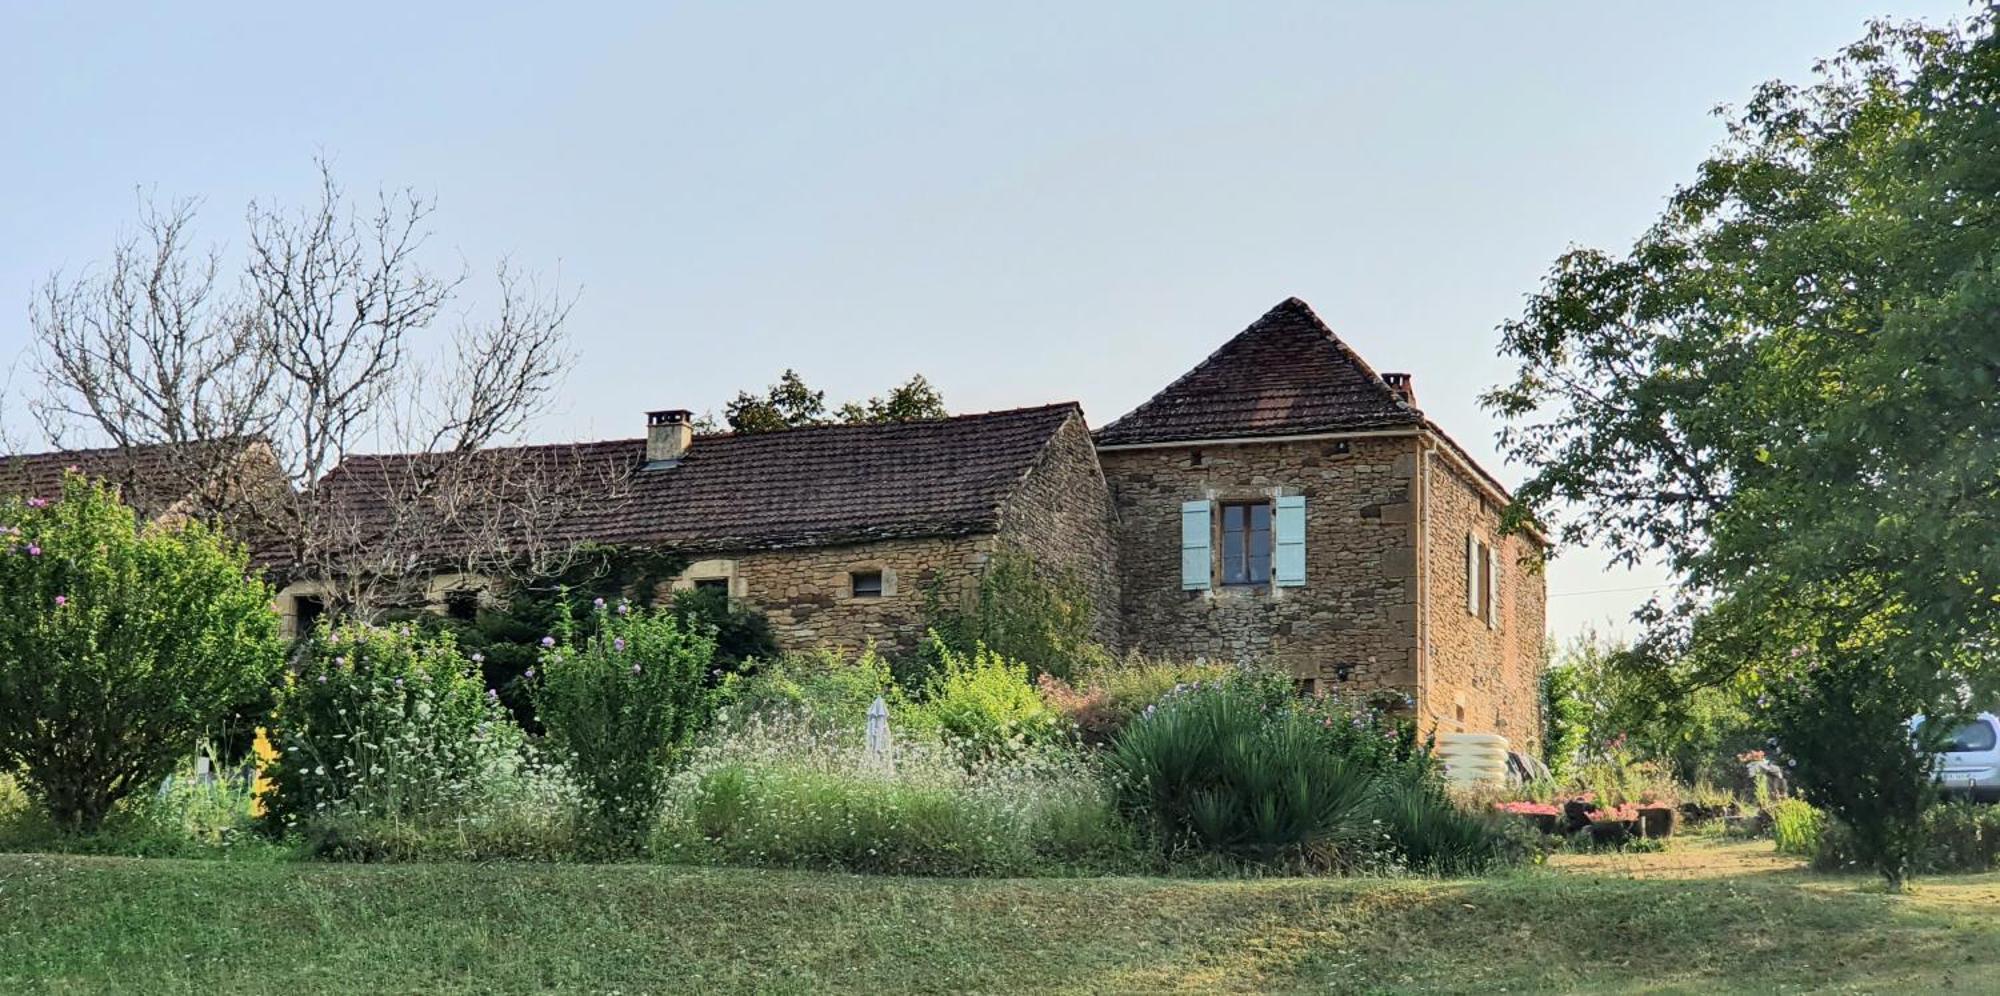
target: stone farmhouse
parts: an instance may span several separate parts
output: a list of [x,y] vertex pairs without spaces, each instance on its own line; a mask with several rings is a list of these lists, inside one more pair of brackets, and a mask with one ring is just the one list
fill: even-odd
[[[621,480],[618,495],[580,505],[560,526],[565,541],[671,549],[690,562],[673,587],[713,587],[764,613],[786,648],[869,643],[906,651],[921,638],[923,590],[965,591],[1002,546],[1025,550],[1043,570],[1071,572],[1094,598],[1099,636],[1110,647],[1170,657],[1279,664],[1308,692],[1397,692],[1413,697],[1417,714],[1440,732],[1497,732],[1522,745],[1537,738],[1545,604],[1541,537],[1499,532],[1508,493],[1418,408],[1410,374],[1378,374],[1298,299],[1286,299],[1134,411],[1091,433],[1078,404],[1060,404],[900,424],[814,427],[751,435],[695,434],[688,410],[649,412],[644,437],[539,449],[605,467],[593,480]],[[325,485],[364,506],[409,457],[350,457]],[[433,609],[468,605],[484,579],[453,574],[430,587]]]
[[[714,588],[766,615],[782,647],[914,647],[922,637],[924,592],[965,593],[1003,547],[1027,552],[1041,570],[1068,573],[1092,596],[1098,638],[1110,648],[1174,658],[1277,664],[1295,676],[1303,692],[1407,694],[1424,726],[1442,732],[1497,732],[1521,749],[1537,740],[1545,606],[1541,536],[1499,531],[1508,493],[1418,407],[1410,374],[1376,372],[1298,299],[1286,299],[1133,411],[1092,432],[1074,402],[887,425],[822,426],[748,435],[695,433],[688,410],[649,412],[642,438],[487,451],[514,466],[560,461],[580,468],[549,542],[668,550],[687,563],[672,588]],[[384,502],[423,456],[350,456],[322,481],[323,500],[345,509],[359,547],[398,528]],[[497,583],[461,568],[436,570],[418,597],[438,612],[473,612]],[[99,463],[97,453],[0,458],[0,485],[46,493],[67,463]],[[127,459],[108,472],[147,515],[169,514],[182,495],[153,495],[144,459]],[[295,626],[321,611],[328,588],[280,569],[279,611]],[[436,550],[491,541],[439,531]]]

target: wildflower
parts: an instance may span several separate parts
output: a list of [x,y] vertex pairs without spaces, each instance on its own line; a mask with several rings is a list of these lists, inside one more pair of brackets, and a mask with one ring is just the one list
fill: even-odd
[[598,597],[593,600],[593,606],[597,609],[602,609],[606,607],[606,601],[603,597]]
[[68,602],[66,595],[58,595],[54,597],[54,605],[59,608],[66,606]]
[[394,680],[394,686],[401,689],[404,685],[404,679],[399,677]]
[[26,500],[27,507],[32,508],[41,508],[46,506],[50,503],[46,499],[39,497],[31,497]]
[[326,684],[328,679],[326,675],[322,674],[323,675],[318,676],[317,680],[319,684]]
[[631,667],[632,674],[636,675],[640,674],[642,669],[640,664],[634,663]]
[[614,649],[621,652],[626,649],[626,641],[621,637],[614,639]]
[[555,638],[551,635],[545,635],[540,642],[544,648],[553,648],[556,642]]
[[485,658],[482,652],[474,652],[470,657],[471,661],[475,663],[484,663]]
[[531,680],[535,678],[537,670],[531,667],[524,672],[524,678]]
[[623,615],[629,615],[631,608],[629,601],[621,600],[617,608],[618,614]]
[[491,701],[497,701],[499,697],[499,694],[496,689],[489,688],[487,692],[487,698]]
[[43,550],[37,545],[31,544],[27,546],[26,551],[29,556],[40,556]]
[[1797,764],[1797,758],[1791,758],[1786,761],[1788,767],[1796,768]]

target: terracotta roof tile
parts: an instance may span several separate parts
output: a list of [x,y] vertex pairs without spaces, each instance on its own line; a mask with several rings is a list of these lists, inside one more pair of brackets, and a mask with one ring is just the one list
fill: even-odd
[[1349,347],[1301,299],[1289,297],[1223,345],[1200,364],[1128,414],[1096,432],[1098,445],[1108,446],[1384,428],[1422,424],[1423,416]]
[[[485,451],[515,467],[545,463],[579,492],[568,496],[575,507],[556,528],[558,541],[661,546],[687,551],[723,551],[838,544],[884,538],[969,535],[997,530],[1002,507],[1065,421],[1082,416],[1077,404],[1064,404],[897,424],[813,427],[746,435],[696,435],[686,455],[671,468],[646,469],[644,438]],[[428,457],[417,455],[350,456],[321,485],[351,520],[362,521],[379,509],[388,530],[388,498]]]

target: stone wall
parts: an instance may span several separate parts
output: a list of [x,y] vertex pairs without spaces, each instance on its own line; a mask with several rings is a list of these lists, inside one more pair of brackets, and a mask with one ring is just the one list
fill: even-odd
[[[726,581],[733,600],[766,614],[781,650],[809,650],[824,646],[855,650],[873,641],[884,654],[912,653],[920,644],[923,633],[924,591],[935,582],[948,592],[963,593],[973,585],[996,545],[993,536],[974,537],[883,540],[851,545],[714,555],[694,563],[672,584],[679,589],[707,580]],[[880,596],[855,596],[851,586],[854,572],[881,572],[882,583]]]
[[[1116,509],[1124,645],[1152,655],[1229,662],[1269,662],[1285,668],[1323,692],[1414,691],[1417,685],[1415,482],[1418,446],[1414,436],[1102,450],[1100,456]],[[1265,500],[1278,495],[1306,497],[1306,584],[1299,587],[1214,587],[1206,591],[1183,591],[1180,572],[1181,503],[1191,500]]]
[[1105,477],[1082,417],[1073,417],[1060,431],[1003,511],[1000,540],[1031,555],[1039,566],[1068,573],[1080,582],[1096,613],[1096,640],[1108,646],[1117,647],[1119,636],[1119,597],[1116,548],[1113,537],[1115,518]]
[[[1424,716],[1441,732],[1495,732],[1507,737],[1514,749],[1533,750],[1539,745],[1541,731],[1539,686],[1545,630],[1546,579],[1539,569],[1540,547],[1526,535],[1499,537],[1501,499],[1485,490],[1440,447],[1428,457],[1426,488],[1429,588],[1425,627],[1427,647],[1420,704]],[[1494,588],[1498,603],[1492,624],[1468,611],[1467,536],[1472,535],[1497,550],[1498,575]]]

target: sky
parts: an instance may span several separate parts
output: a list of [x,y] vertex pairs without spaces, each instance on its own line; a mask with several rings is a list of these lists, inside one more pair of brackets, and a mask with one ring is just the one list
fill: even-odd
[[[1502,461],[1477,395],[1511,375],[1496,334],[1568,246],[1628,247],[1723,135],[1713,111],[1770,78],[1800,79],[1877,17],[1947,19],[1966,14],[1963,2],[1408,3],[408,4],[130,6],[0,0],[0,363],[10,370],[0,420],[24,434],[29,296],[52,272],[84,272],[132,229],[141,199],[199,198],[204,237],[240,250],[247,202],[305,203],[321,156],[355,193],[409,187],[437,200],[428,258],[441,269],[471,273],[463,306],[475,314],[503,257],[577,296],[568,327],[576,358],[561,398],[531,440],[638,436],[648,408],[711,409],[793,367],[834,402],[875,394],[919,371],[961,412],[1078,400],[1094,426],[1126,413],[1280,300],[1299,295],[1379,370],[1412,371],[1420,406],[1510,486],[1526,472]],[[1549,566],[1551,635],[1630,632],[1629,612],[1667,580],[1659,570],[1608,570],[1601,550],[1567,549]]]

